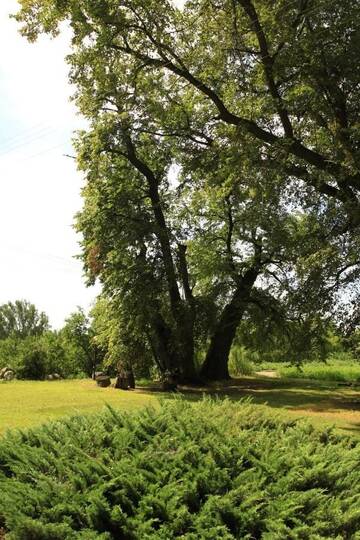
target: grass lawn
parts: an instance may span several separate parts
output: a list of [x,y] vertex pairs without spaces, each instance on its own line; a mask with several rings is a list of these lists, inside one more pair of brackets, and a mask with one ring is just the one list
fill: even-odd
[[265,362],[255,366],[252,364],[253,371],[269,371],[274,372],[282,378],[309,379],[328,382],[347,382],[360,385],[360,362],[353,359],[344,360],[335,356],[328,359],[327,363],[317,361],[307,362],[303,363],[300,368],[285,362]]
[[89,413],[97,411],[107,403],[114,407],[131,410],[152,403],[156,402],[156,396],[135,391],[122,391],[111,388],[100,388],[90,379],[84,380],[44,381],[14,381],[0,384],[0,434],[9,428],[24,428],[67,415]]
[[[187,400],[198,400],[204,393],[227,397],[235,401],[249,396],[255,404],[264,405],[286,418],[305,417],[317,426],[333,425],[342,432],[360,437],[360,389],[340,387],[315,381],[287,380],[256,377],[244,377],[225,384],[214,385],[209,388],[183,388],[182,393]],[[91,413],[102,409],[106,403],[124,410],[132,410],[144,406],[158,403],[159,392],[155,392],[146,387],[132,391],[126,391],[97,387],[93,381],[89,380],[48,381],[15,381],[7,383],[0,383],[0,434],[10,428],[23,428],[43,423],[49,420],[69,415]],[[171,394],[166,394],[167,398],[171,398]]]

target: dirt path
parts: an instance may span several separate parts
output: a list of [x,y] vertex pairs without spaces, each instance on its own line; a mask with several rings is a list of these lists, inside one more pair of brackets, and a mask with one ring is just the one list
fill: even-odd
[[259,371],[255,372],[255,375],[260,376],[272,378],[279,378],[279,375],[277,371],[273,370],[261,370],[263,371]]

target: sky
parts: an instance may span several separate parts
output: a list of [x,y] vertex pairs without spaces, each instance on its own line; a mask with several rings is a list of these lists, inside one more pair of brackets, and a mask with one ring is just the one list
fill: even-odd
[[0,133],[0,304],[18,299],[25,299],[35,304],[38,309],[46,312],[53,328],[60,328],[67,316],[79,306],[87,310],[99,291],[99,287],[86,288],[84,280],[81,262],[74,258],[80,251],[79,238],[72,227],[74,214],[81,209],[82,204],[80,196],[82,177],[76,169],[75,161],[63,154],[73,154],[71,143],[72,133],[82,127],[82,122],[69,98],[73,90],[67,82],[68,71],[64,58],[68,50],[68,36],[61,36],[53,40],[43,37],[36,44],[30,44],[18,34],[17,22],[9,19],[9,14],[17,11],[17,0],[1,0],[0,9]]

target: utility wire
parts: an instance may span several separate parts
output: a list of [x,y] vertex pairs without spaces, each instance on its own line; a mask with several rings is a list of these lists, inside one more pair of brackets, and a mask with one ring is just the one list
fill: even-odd
[[19,138],[25,137],[35,131],[35,132],[48,126],[42,123],[41,123],[28,127],[24,130],[14,134],[13,136],[9,137],[4,137],[0,138],[0,145],[4,144],[3,143],[7,144]]
[[9,154],[22,148],[30,146],[34,142],[42,140],[58,132],[57,128],[47,128],[39,133],[20,142],[20,141],[12,146],[3,149],[3,152],[0,148],[0,157]]
[[47,149],[45,149],[41,151],[26,157],[20,161],[20,163],[26,161],[30,160],[36,157],[50,152],[56,149],[67,145],[68,144],[67,142],[63,142]]
[[72,266],[75,271],[75,266],[78,266],[77,262],[74,256],[72,259],[63,257],[59,255],[50,254],[50,253],[39,252],[27,249],[20,246],[8,245],[3,246],[3,248],[20,253],[20,254],[43,258],[53,262],[64,263]]
[[15,137],[8,139],[3,139],[0,145],[0,150],[5,150],[9,147],[20,145],[32,138],[42,134],[42,133],[55,130],[49,126],[42,125],[44,126],[39,127],[36,129],[30,129],[23,133],[19,134]]

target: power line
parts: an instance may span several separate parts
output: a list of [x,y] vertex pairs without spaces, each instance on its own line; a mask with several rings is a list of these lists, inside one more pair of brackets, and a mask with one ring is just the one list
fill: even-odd
[[44,128],[49,127],[42,123],[39,123],[32,126],[28,127],[24,130],[17,133],[10,137],[4,137],[0,139],[0,145],[5,144],[11,143],[15,140],[19,138],[25,137],[32,133]]
[[48,153],[56,149],[67,145],[69,143],[65,142],[63,142],[61,143],[49,148],[28,156],[20,161],[21,162],[27,161],[34,158],[35,157]]
[[75,269],[75,264],[77,267],[77,262],[74,256],[72,259],[63,257],[59,255],[50,254],[50,253],[39,252],[27,249],[20,246],[8,245],[7,247],[5,244],[5,248],[9,249],[9,250],[17,252],[21,254],[30,256],[43,258],[51,261],[65,264],[70,265]]
[[3,151],[0,151],[0,157],[11,153],[25,147],[29,146],[33,143],[44,139],[57,132],[57,128],[46,128],[32,136],[27,138],[7,148],[4,148]]
[[32,139],[42,135],[43,133],[47,133],[52,131],[55,129],[48,127],[44,126],[34,130],[29,130],[27,134],[20,135],[16,138],[10,139],[7,141],[5,139],[4,144],[1,145],[0,150],[5,150],[3,151],[11,150],[12,147],[17,147],[18,145],[22,145],[28,141]]

